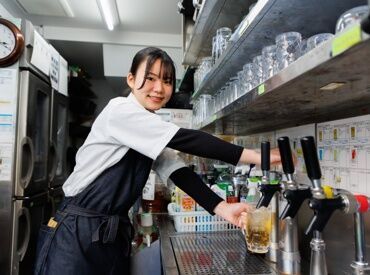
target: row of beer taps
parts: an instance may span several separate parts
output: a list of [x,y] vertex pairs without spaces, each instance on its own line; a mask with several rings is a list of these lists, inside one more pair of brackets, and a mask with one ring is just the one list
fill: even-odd
[[[322,237],[322,233],[334,211],[339,210],[345,213],[354,215],[355,258],[351,265],[354,274],[367,274],[370,270],[366,257],[364,225],[363,213],[370,209],[370,201],[368,197],[361,195],[355,195],[343,189],[337,189],[321,185],[321,171],[314,139],[311,135],[300,139],[303,152],[307,174],[311,182],[312,186],[297,183],[294,178],[294,164],[288,137],[281,137],[277,140],[281,158],[283,171],[286,179],[278,184],[271,184],[271,179],[282,177],[277,173],[270,170],[270,142],[261,142],[261,157],[262,181],[260,187],[262,195],[257,204],[257,208],[271,205],[272,219],[272,230],[270,236],[270,248],[267,255],[269,260],[276,263],[279,273],[286,274],[301,274],[301,261],[298,244],[298,225],[296,216],[303,202],[308,199],[309,206],[313,211],[313,216],[304,234],[314,234],[310,244],[311,250],[310,275],[324,275],[328,274],[325,255],[325,243]],[[279,215],[279,193],[286,199],[286,205]]]

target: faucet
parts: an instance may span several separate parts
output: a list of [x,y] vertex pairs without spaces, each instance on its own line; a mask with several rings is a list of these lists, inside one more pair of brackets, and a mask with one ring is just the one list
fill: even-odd
[[259,188],[262,195],[257,203],[256,208],[263,206],[267,208],[272,200],[271,209],[272,221],[272,225],[270,241],[270,246],[268,254],[268,259],[272,262],[277,262],[277,258],[279,246],[279,224],[278,219],[279,207],[278,200],[279,202],[278,193],[281,189],[279,181],[275,184],[271,184],[270,173],[270,142],[261,142],[261,163],[262,175],[263,173],[261,184]]
[[279,218],[282,220],[281,225],[281,239],[279,245],[278,263],[277,266],[280,273],[287,274],[301,274],[301,261],[298,244],[298,228],[296,215],[303,202],[307,199],[311,198],[311,191],[307,185],[300,185],[296,183],[293,177],[294,171],[294,165],[289,141],[289,137],[280,137],[278,140],[278,144],[281,157],[282,167],[287,179],[283,187],[283,196],[287,202],[286,206],[283,210]]
[[351,266],[353,270],[353,274],[358,275],[369,274],[370,268],[368,263],[366,260],[366,253],[365,228],[364,224],[363,213],[369,211],[370,207],[370,201],[368,197],[361,195],[354,195],[357,201],[359,206],[357,211],[354,214],[354,224],[355,246],[355,259],[352,263]]
[[312,197],[309,201],[309,207],[314,211],[314,215],[311,220],[305,233],[308,235],[313,232],[313,237],[310,244],[311,246],[311,252],[310,275],[323,275],[327,274],[327,269],[325,257],[325,243],[322,238],[322,232],[331,216],[335,210],[340,210],[347,214],[352,214],[357,212],[358,207],[358,203],[354,195],[345,190],[338,189],[334,189],[328,186],[321,187],[321,172],[314,139],[312,136],[301,138],[301,143],[308,176],[310,178],[312,185]]

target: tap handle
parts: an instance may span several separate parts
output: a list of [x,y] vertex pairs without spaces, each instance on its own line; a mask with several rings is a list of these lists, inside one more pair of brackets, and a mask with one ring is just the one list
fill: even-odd
[[321,171],[317,154],[314,137],[310,136],[308,136],[301,139],[301,144],[303,152],[306,168],[308,176],[311,180],[317,180],[321,179]]
[[262,171],[269,171],[270,169],[270,142],[266,141],[261,143],[261,167]]
[[258,202],[257,203],[256,208],[259,208],[263,206],[267,208],[271,201],[271,200],[276,192],[282,191],[281,190],[281,185],[279,184],[261,184],[259,187],[259,189],[262,194]]
[[311,198],[312,194],[310,188],[306,187],[308,188],[293,190],[286,190],[283,195],[286,200],[287,200],[287,204],[283,210],[280,216],[280,219],[284,219],[287,217],[293,218],[295,217],[303,202],[307,199]]
[[337,198],[327,199],[319,199],[313,198],[311,199],[309,204],[310,208],[314,210],[314,215],[311,220],[306,230],[305,234],[307,235],[314,231],[317,231],[322,232],[328,221],[333,213],[336,209],[340,209],[344,207],[344,204],[342,198],[338,197]]
[[289,139],[288,137],[280,137],[278,140],[278,144],[281,157],[281,159],[283,170],[285,174],[293,174],[295,169],[294,168],[293,160],[291,150]]

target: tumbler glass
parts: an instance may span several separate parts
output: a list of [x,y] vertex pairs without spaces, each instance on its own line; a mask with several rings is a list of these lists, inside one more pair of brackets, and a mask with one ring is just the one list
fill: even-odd
[[276,61],[276,49],[277,49],[276,45],[269,45],[271,46],[267,46],[262,49],[262,54],[263,58],[262,63],[262,70],[263,80],[265,80],[273,76],[274,74],[274,68]]
[[314,35],[307,39],[307,48],[306,52],[307,52],[313,49],[319,45],[327,40],[331,39],[334,35],[330,33],[320,33],[322,34],[318,34]]
[[232,77],[231,76],[229,83],[230,102],[231,103],[237,99],[239,94],[239,78],[236,76]]
[[253,58],[253,60],[254,68],[253,66],[256,81],[256,85],[258,85],[264,81],[263,74],[263,66],[264,60],[263,62],[263,57],[264,56],[260,55]]
[[212,39],[212,61],[213,65],[214,65],[217,59],[217,36],[214,36]]
[[364,6],[359,6],[351,9],[343,13],[338,19],[336,25],[336,29],[335,33],[341,32],[343,30],[348,26],[360,21],[369,14],[369,6],[367,5],[362,5]]
[[276,54],[277,62],[277,68],[279,71],[285,68],[299,57],[300,51],[300,45],[302,38],[300,33],[296,32],[286,32],[288,33],[283,33],[276,36],[275,40],[277,48]]
[[254,64],[252,63],[248,63],[243,66],[244,78],[244,80],[243,85],[246,92],[247,93],[251,90],[256,86],[256,79],[254,71]]
[[222,27],[216,31],[217,41],[217,50],[216,59],[218,59],[222,54],[226,48],[227,46],[228,41],[230,38],[232,33],[231,29],[226,27]]
[[247,245],[247,249],[251,252],[256,253],[267,253],[269,248],[270,243],[271,223],[272,222],[271,217],[271,209],[264,207],[259,208],[251,207],[247,212],[244,230],[245,237]]
[[247,92],[246,87],[246,85],[244,85],[245,81],[245,74],[243,70],[242,70],[237,73],[237,74],[239,82],[238,97],[242,96],[243,95]]

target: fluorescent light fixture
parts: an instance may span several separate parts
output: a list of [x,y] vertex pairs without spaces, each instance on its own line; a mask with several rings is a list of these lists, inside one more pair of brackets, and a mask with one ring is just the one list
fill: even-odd
[[109,30],[112,31],[117,24],[119,23],[119,19],[116,2],[115,0],[97,0],[97,3],[101,14]]
[[74,14],[70,5],[68,1],[69,0],[59,0],[59,2],[65,12],[68,17],[74,17]]
[[320,88],[320,90],[333,90],[341,87],[346,84],[344,83],[346,82],[333,82],[331,83],[330,83]]

